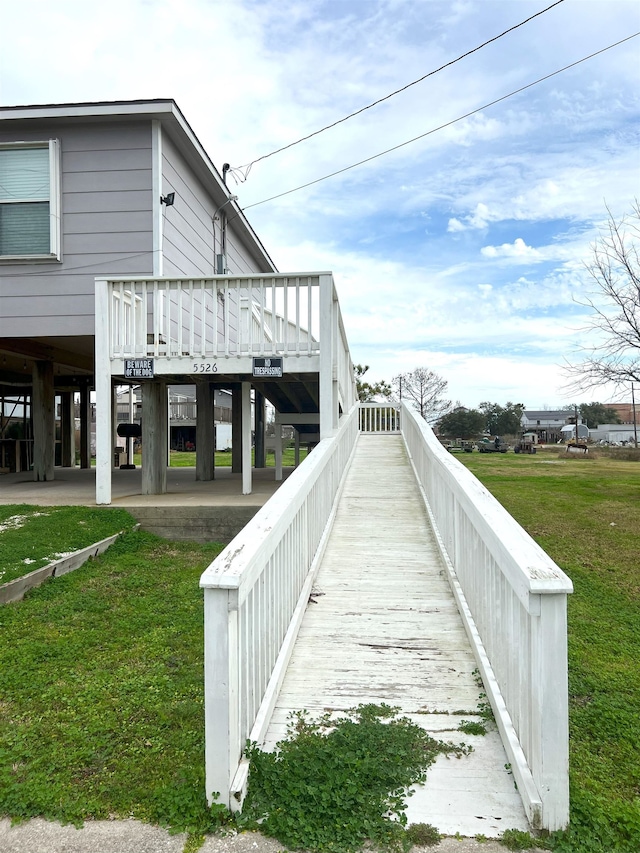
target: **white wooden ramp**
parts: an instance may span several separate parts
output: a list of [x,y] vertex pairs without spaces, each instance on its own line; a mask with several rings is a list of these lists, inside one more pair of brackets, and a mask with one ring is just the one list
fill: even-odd
[[469,736],[456,731],[461,719],[475,720],[481,693],[474,674],[475,661],[453,598],[427,515],[400,435],[361,435],[341,496],[333,528],[299,634],[264,746],[271,749],[284,735],[289,713],[306,708],[309,712],[342,711],[364,702],[393,704],[436,738],[473,745],[474,752],[460,759],[440,757],[429,771],[427,782],[409,799],[407,814],[410,823],[423,822],[436,826],[443,834],[496,836],[508,828],[529,829],[522,804],[506,764],[506,755],[494,725],[486,736]]

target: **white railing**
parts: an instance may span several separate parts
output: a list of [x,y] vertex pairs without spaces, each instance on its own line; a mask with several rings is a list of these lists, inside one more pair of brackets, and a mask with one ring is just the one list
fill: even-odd
[[530,822],[534,827],[555,830],[567,826],[569,815],[568,773],[568,708],[566,595],[572,592],[572,582],[480,483],[476,478],[441,446],[426,423],[404,404],[402,410],[402,431],[419,483],[422,488],[450,574],[453,590],[474,649],[512,770]]
[[204,358],[240,357],[244,355],[317,355],[319,351],[320,314],[319,297],[321,274],[280,275],[273,274],[260,276],[158,279],[125,278],[109,281],[110,356],[114,358],[137,357],[178,357],[186,355]]
[[366,403],[359,403],[359,428],[361,433],[385,433],[396,434],[400,432],[400,407],[390,404],[383,404],[374,402]]
[[204,588],[205,622],[205,717],[207,797],[239,809],[246,784],[247,764],[241,757],[247,739],[262,742],[306,605],[337,495],[357,438],[357,411],[355,407],[342,419],[339,431],[333,437],[322,441],[204,573],[199,584]]

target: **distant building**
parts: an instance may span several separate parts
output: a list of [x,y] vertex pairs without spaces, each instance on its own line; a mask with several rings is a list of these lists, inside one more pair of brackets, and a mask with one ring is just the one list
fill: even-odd
[[[595,429],[589,430],[591,440],[598,442],[600,441],[612,444],[633,444],[635,441],[635,434],[633,424],[624,423],[626,424],[601,424]],[[640,436],[640,427],[636,430]]]
[[[611,403],[607,404],[603,404],[606,409],[616,412],[622,423],[628,424],[632,424],[634,420],[633,405],[632,403]],[[636,406],[636,421],[638,417],[638,409],[640,406]]]

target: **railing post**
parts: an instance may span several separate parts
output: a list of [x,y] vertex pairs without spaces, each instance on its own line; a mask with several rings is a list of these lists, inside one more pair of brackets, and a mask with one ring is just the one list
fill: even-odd
[[319,378],[320,416],[320,440],[327,438],[333,434],[334,428],[334,356],[334,339],[335,333],[333,303],[333,281],[331,275],[321,275],[319,279],[320,323],[320,374]]
[[110,286],[108,281],[102,279],[95,282],[95,346],[94,363],[96,402],[96,504],[111,504],[111,481],[113,458],[111,368],[111,356],[112,315],[110,301]]
[[236,589],[204,588],[204,625],[205,639],[204,662],[205,736],[205,780],[207,800],[210,804],[214,801],[223,803],[231,809],[230,794],[233,777],[240,758],[241,748],[239,726],[238,594]]
[[540,615],[532,618],[531,642],[533,697],[533,727],[535,734],[532,742],[539,747],[529,759],[533,775],[537,782],[542,802],[542,812],[540,826],[550,831],[564,829],[569,821],[569,758],[568,695],[567,600],[566,594],[546,594],[538,596]]

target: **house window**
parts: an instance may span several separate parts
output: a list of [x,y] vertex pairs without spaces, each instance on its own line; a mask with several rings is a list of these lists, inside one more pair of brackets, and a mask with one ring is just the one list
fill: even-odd
[[60,260],[60,167],[59,144],[56,139],[42,142],[0,144],[0,260]]

